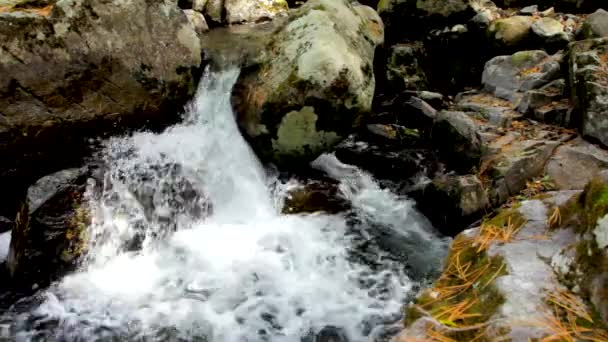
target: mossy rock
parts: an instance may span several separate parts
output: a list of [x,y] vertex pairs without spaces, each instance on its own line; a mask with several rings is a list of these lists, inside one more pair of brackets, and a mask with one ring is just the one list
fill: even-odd
[[86,205],[85,193],[87,185],[88,169],[69,169],[42,178],[28,190],[27,198],[23,202],[19,213],[16,219],[7,263],[9,272],[15,283],[29,285],[36,284],[44,286],[55,279],[76,266],[80,258],[86,253],[88,238],[87,234],[91,219],[89,210]]

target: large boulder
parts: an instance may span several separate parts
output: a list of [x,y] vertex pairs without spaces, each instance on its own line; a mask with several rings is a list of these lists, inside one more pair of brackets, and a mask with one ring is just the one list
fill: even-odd
[[84,169],[69,169],[43,177],[28,189],[27,195],[16,218],[11,241],[7,264],[10,276],[16,284],[37,284],[43,286],[47,284],[62,273],[70,270],[85,252],[87,247],[87,228],[90,223],[90,213],[85,203],[85,194],[87,186],[88,170]]
[[595,12],[589,15],[585,21],[582,28],[582,35],[586,38],[595,38],[608,37],[608,12],[603,9],[600,9]]
[[558,189],[563,190],[582,190],[588,182],[601,174],[601,172],[608,169],[608,151],[600,148],[580,138],[578,138],[557,148],[554,154],[546,165],[546,174],[550,176]]
[[0,185],[7,193],[17,193],[17,185],[25,187],[44,174],[66,167],[66,159],[76,164],[75,158],[83,153],[89,139],[103,133],[128,127],[178,120],[177,112],[193,95],[202,59],[200,41],[194,26],[174,1],[148,1],[144,0],[116,1],[75,0],[71,1],[58,1],[42,8],[4,8],[0,16],[0,161]]
[[374,48],[383,41],[383,25],[375,11],[369,7],[353,4],[345,0],[312,0],[293,12],[287,22],[270,39],[264,59],[257,65],[243,70],[234,92],[233,101],[238,114],[238,122],[256,150],[265,160],[272,160],[281,164],[307,162],[340,141],[351,129],[361,115],[370,112],[375,86],[373,71]]
[[455,111],[442,111],[438,113],[437,118],[432,130],[432,139],[440,151],[443,158],[450,167],[460,172],[466,173],[479,166],[482,153],[482,141],[476,123],[470,116],[463,112]]
[[272,19],[277,15],[286,12],[289,8],[286,0],[226,0],[225,5],[226,19],[229,24],[233,24],[245,22],[254,22],[265,19]]
[[576,123],[580,124],[582,134],[603,144],[608,146],[608,37],[577,42],[571,45],[569,60],[571,93],[577,114]]
[[503,99],[510,101],[514,106],[518,106],[525,92],[533,89],[537,89],[545,85],[560,76],[560,63],[562,59],[561,53],[551,56],[541,50],[533,50],[531,51],[521,51],[512,55],[504,56],[497,56],[486,63],[482,78],[482,82],[486,90]]

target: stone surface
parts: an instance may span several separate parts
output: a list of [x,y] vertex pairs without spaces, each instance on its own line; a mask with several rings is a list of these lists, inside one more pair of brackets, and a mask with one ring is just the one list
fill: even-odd
[[520,137],[506,145],[501,147],[495,156],[490,157],[492,161],[490,167],[485,172],[491,179],[488,184],[490,201],[494,205],[499,205],[505,202],[508,198],[517,194],[526,187],[526,183],[534,178],[542,175],[545,165],[559,144],[559,141],[549,139],[546,135],[549,132],[537,132],[537,137],[523,139]]
[[184,13],[174,2],[137,0],[127,1],[108,1],[76,0],[57,2],[51,7],[40,9],[21,9],[0,13],[0,135],[0,186],[9,193],[19,194],[30,184],[43,175],[78,163],[77,159],[88,152],[89,139],[110,132],[118,132],[145,125],[154,128],[179,119],[176,108],[181,108],[193,96],[202,62],[200,41],[195,29]]
[[[464,231],[455,239],[442,276],[431,288],[423,290],[407,313],[412,317],[406,317],[406,329],[392,341],[403,342],[434,339],[437,335],[456,341],[470,341],[472,336],[480,340],[496,341],[501,340],[521,341],[551,339],[574,335],[551,327],[558,323],[564,326],[569,326],[565,318],[560,317],[560,311],[547,298],[570,298],[571,303],[581,303],[578,309],[588,315],[595,309],[582,300],[586,298],[568,287],[549,262],[578,240],[575,230],[570,227],[554,230],[548,224],[552,208],[563,205],[579,194],[571,191],[546,193],[546,200],[526,200],[518,203],[517,207],[500,210],[497,214],[488,218],[481,227]],[[441,279],[450,279],[454,287],[463,282],[458,280],[458,265],[464,266],[467,271],[486,271],[472,284],[460,286],[465,290],[456,291],[455,297],[460,299],[454,303],[442,296],[441,291],[448,291]],[[471,315],[468,320],[477,320],[477,324],[466,323],[467,319],[450,320],[437,309],[447,305],[466,304],[466,300],[474,300],[473,305],[468,306],[464,313]],[[508,229],[509,224],[517,227],[512,237],[504,239],[498,238],[490,239],[487,247],[481,248],[479,243],[489,237],[487,228],[491,225],[498,225],[498,229]],[[604,331],[595,327],[582,333],[586,338],[603,340]],[[487,305],[475,305],[480,302]],[[479,322],[480,317],[484,317],[483,321]]]
[[15,221],[7,263],[9,273],[14,282],[32,285],[37,284],[41,286],[47,285],[58,276],[71,269],[86,250],[87,236],[87,228],[90,223],[90,214],[84,203],[88,173],[87,169],[69,169],[43,177],[28,189],[27,196]]
[[287,214],[310,213],[326,212],[327,213],[336,213],[348,210],[349,206],[347,201],[340,195],[337,184],[328,182],[316,181],[310,181],[303,185],[299,185],[295,187],[288,189],[288,194],[285,201],[283,212]]
[[564,25],[559,20],[548,17],[538,18],[532,25],[531,28],[533,34],[536,38],[543,46],[546,49],[550,49],[555,51],[566,46],[569,41],[573,40],[573,37],[568,35],[564,29]]
[[574,124],[581,127],[581,134],[608,146],[608,38],[601,38],[576,42],[570,46],[569,62],[570,74],[570,89],[577,116],[574,120]]
[[203,14],[194,10],[183,10],[192,26],[194,27],[197,33],[197,34],[201,35],[206,32],[209,31],[209,28]]
[[608,169],[608,151],[607,151],[587,142],[580,138],[578,138],[573,141],[565,144],[556,149],[554,154],[549,161],[546,167],[546,174],[550,176],[558,189],[567,190],[582,190],[591,180],[597,176],[604,170]]
[[280,164],[301,163],[308,162],[338,142],[347,135],[358,117],[370,112],[375,85],[372,65],[375,47],[383,38],[383,28],[381,20],[371,8],[358,5],[352,5],[345,0],[311,0],[293,12],[285,25],[272,36],[267,48],[266,58],[259,65],[243,70],[234,92],[233,100],[238,116],[239,124],[260,156],[266,160],[272,160]]
[[553,80],[559,77],[561,56],[560,53],[550,57],[546,52],[539,50],[533,51],[524,51],[518,52],[510,56],[499,56],[494,58],[487,62],[482,76],[482,82],[486,90],[493,93],[498,97],[509,101],[517,106],[524,92],[530,90],[539,88]]
[[516,47],[525,45],[530,37],[531,29],[535,21],[531,16],[514,16],[512,17],[503,18],[493,21],[488,29],[487,34],[498,47]]
[[432,175],[436,170],[437,162],[432,153],[426,149],[413,147],[408,144],[401,145],[398,140],[389,145],[382,143],[373,142],[368,139],[351,139],[349,138],[338,145],[335,149],[335,154],[338,159],[344,163],[357,166],[368,171],[378,178],[405,182],[419,175]]
[[225,0],[226,19],[229,24],[233,24],[247,22],[257,22],[266,19],[271,19],[278,15],[286,12],[289,8],[287,2],[284,0]]
[[583,37],[587,39],[592,38],[597,38],[608,37],[608,13],[605,9],[600,9],[588,16],[583,25],[582,29],[582,33]]
[[465,226],[475,220],[489,208],[489,201],[483,185],[476,175],[457,176],[451,175],[443,175],[436,178],[422,189],[413,195],[417,202],[419,210],[428,217],[436,228],[444,234],[450,236],[454,236],[461,232],[463,226]]
[[435,145],[439,147],[443,158],[450,167],[462,172],[468,172],[473,168],[478,166],[481,158],[482,143],[475,122],[468,115],[463,112],[449,111],[442,111],[437,114],[437,119],[433,127],[432,136],[432,140]]

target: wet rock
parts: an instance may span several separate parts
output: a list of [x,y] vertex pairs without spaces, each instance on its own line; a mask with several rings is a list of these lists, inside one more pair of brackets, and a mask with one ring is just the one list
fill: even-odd
[[582,30],[582,36],[587,39],[593,38],[597,38],[608,37],[608,12],[603,9],[600,9],[588,16],[583,25]]
[[392,92],[397,93],[407,90],[424,90],[428,88],[428,84],[426,75],[422,67],[422,63],[426,57],[422,43],[418,42],[394,45],[389,50],[389,56],[386,68],[386,79]]
[[482,77],[482,81],[486,90],[494,94],[498,97],[509,101],[517,106],[524,92],[530,90],[539,88],[553,80],[559,77],[561,55],[557,54],[553,56],[549,56],[546,52],[539,50],[535,51],[524,51],[518,52],[510,56],[499,56],[494,58],[487,62]]
[[581,190],[594,178],[600,175],[600,173],[608,168],[608,151],[600,148],[578,137],[576,140],[565,144],[556,149],[555,153],[548,162],[546,169],[546,174],[550,176],[558,189],[565,190]]
[[318,181],[311,181],[303,185],[288,190],[288,194],[285,200],[283,211],[286,214],[313,213],[323,212],[333,214],[345,211],[349,209],[349,204],[340,194],[337,184],[328,182]]
[[429,218],[435,227],[444,234],[450,236],[454,236],[461,232],[462,228],[479,218],[489,207],[489,201],[485,190],[481,182],[476,175],[457,176],[449,175],[445,175],[436,178],[421,190],[414,193],[412,196],[417,200],[418,206],[422,213]]
[[280,14],[284,14],[288,9],[288,3],[284,0],[225,0],[226,19],[229,24],[233,24],[245,22],[257,22],[266,19],[271,19]]
[[401,181],[406,181],[420,174],[429,175],[433,174],[437,168],[437,163],[436,159],[428,149],[404,146],[380,144],[358,139],[350,138],[339,144],[335,150],[335,155],[341,162],[359,167],[371,173],[377,178]]
[[349,133],[358,117],[370,112],[375,85],[372,65],[375,46],[383,41],[383,28],[381,20],[371,8],[359,5],[353,5],[345,0],[312,0],[293,12],[285,25],[272,36],[267,48],[268,53],[265,60],[256,66],[243,70],[233,97],[239,123],[255,149],[263,159],[272,160],[280,164],[296,164],[308,162],[337,143]]
[[475,123],[472,118],[463,112],[451,111],[440,111],[438,115],[432,131],[432,141],[440,150],[442,157],[450,167],[461,172],[467,172],[479,165],[482,151],[482,143]]
[[87,228],[90,223],[90,214],[85,202],[85,194],[89,172],[87,168],[81,169],[70,169],[58,172],[42,178],[29,188],[25,199],[15,221],[7,263],[10,276],[15,282],[30,286],[36,284],[43,286],[74,267],[79,258],[83,256],[87,248]]
[[[88,152],[89,140],[109,132],[118,132],[145,125],[153,129],[178,119],[179,115],[169,116],[191,99],[202,62],[200,42],[194,27],[180,8],[173,2],[77,0],[73,1],[60,1],[43,8],[14,8],[0,14],[0,121],[0,185],[5,191],[18,194],[24,191],[27,186],[46,173],[78,164],[80,157]],[[158,51],[163,51],[162,58],[158,58]]]
[[349,341],[345,333],[342,329],[334,327],[329,326],[323,328],[320,332],[316,334],[314,342],[347,342]]
[[608,119],[606,115],[608,109],[608,38],[602,38],[576,42],[570,46],[569,66],[570,70],[570,87],[576,115],[573,124],[580,126],[582,134],[603,144],[608,146]]

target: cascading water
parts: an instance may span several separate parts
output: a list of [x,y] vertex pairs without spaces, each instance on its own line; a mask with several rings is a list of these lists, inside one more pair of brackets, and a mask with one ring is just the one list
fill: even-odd
[[[240,134],[230,104],[230,94],[239,72],[233,69],[221,72],[207,72],[183,122],[160,134],[142,133],[109,141],[103,155],[107,170],[99,194],[92,194],[89,203],[94,217],[90,233],[90,252],[82,267],[25,302],[18,303],[3,318],[10,317],[11,335],[18,341],[313,341],[321,335],[340,335],[350,341],[371,341],[379,338],[387,326],[399,323],[404,302],[415,284],[407,275],[403,262],[415,263],[423,273],[435,268],[445,250],[445,242],[433,234],[408,201],[379,188],[369,176],[328,156],[319,159],[315,165],[340,181],[342,194],[354,206],[351,215],[282,215],[279,200],[271,195],[285,193],[272,188],[277,182],[268,176]],[[376,229],[388,238],[374,242]]]

